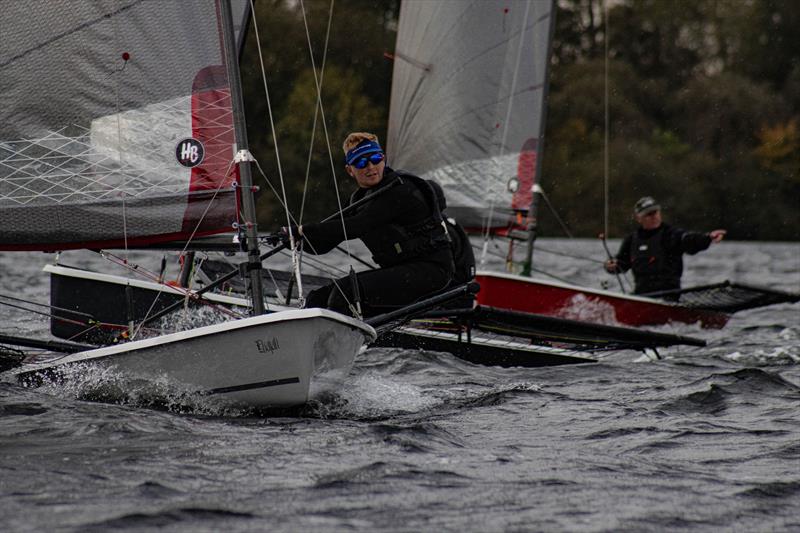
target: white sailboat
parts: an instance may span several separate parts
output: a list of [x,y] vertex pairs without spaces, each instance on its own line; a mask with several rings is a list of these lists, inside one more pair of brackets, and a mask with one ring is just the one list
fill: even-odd
[[[438,140],[456,143],[433,160],[414,142],[415,136],[390,138],[391,144],[402,138],[411,143],[396,155],[415,159],[407,165],[446,184],[451,214],[482,217],[492,207],[485,189],[499,188],[498,193],[511,207],[497,208],[497,223],[505,224],[514,206],[528,206],[535,167],[537,138],[519,125],[531,122],[517,117],[518,110],[524,114],[541,105],[543,84],[531,84],[531,76],[543,79],[543,73],[522,60],[530,39],[541,44],[536,30],[549,29],[551,22],[542,2],[512,2],[509,7],[491,2],[411,2],[403,4],[393,98],[393,117],[401,102],[407,106],[408,127],[426,129],[434,109],[448,106],[453,112],[453,131],[438,130],[429,139],[431,148],[441,149]],[[534,366],[589,362],[588,354],[614,348],[662,346],[685,343],[687,339],[592,327],[576,322],[537,320],[490,308],[473,308],[471,303],[465,308],[436,311],[445,323],[429,316],[411,328],[397,329],[403,318],[420,311],[400,310],[401,320],[385,316],[367,320],[383,334],[377,343],[383,345],[446,351],[474,362],[493,365]],[[180,142],[188,133],[195,139],[214,139],[203,144],[203,162],[191,168],[191,175],[183,178],[192,193],[205,191],[205,203],[214,207],[204,210],[203,203],[185,211],[195,215],[211,212],[221,221],[228,220],[221,195],[234,180],[229,174],[239,171],[243,186],[247,181],[246,155],[230,173],[233,135],[226,107],[226,93],[209,84],[207,74],[199,84],[195,76],[191,86],[200,88],[187,99],[172,97],[170,107],[148,101],[128,110],[115,110],[91,121],[88,151],[118,163],[124,159],[115,155],[125,145],[125,165],[146,168],[157,154],[161,173],[180,174],[181,170],[172,159],[179,154],[164,155],[157,147]],[[105,345],[119,335],[119,328],[128,321],[147,321],[201,293],[204,300],[226,306],[249,306],[247,299],[209,292],[215,282],[191,289],[165,285],[162,280],[138,280],[72,268],[61,264],[45,267],[51,277],[52,333],[61,338]],[[59,367],[87,361],[100,366],[111,359],[131,373],[144,366],[155,372],[174,367],[167,359],[173,351],[180,352],[187,363],[210,368],[216,360],[211,353],[192,359],[192,351],[199,345],[212,344],[203,337],[180,335],[166,338],[156,346],[149,341],[137,341],[117,347],[92,350],[78,356],[68,356],[58,361]],[[261,350],[271,345],[271,337],[224,331],[243,345],[260,351],[248,365],[263,369],[264,376],[276,373],[275,379],[235,375],[234,384],[217,384],[198,381],[206,375],[188,368],[172,369],[175,380],[192,380],[190,390],[213,391],[226,395],[246,393],[252,396],[260,383],[273,402],[281,391],[291,386],[281,368],[306,369],[314,376],[314,369],[307,363],[294,366],[283,360],[272,368]],[[318,354],[318,344],[326,349],[339,342],[351,354],[352,335],[370,341],[373,331],[361,329],[362,323],[328,312],[309,316],[307,327],[313,334],[325,330],[320,321],[339,321],[334,342],[317,342],[310,336],[306,345],[294,344],[290,352]],[[486,73],[485,88],[469,83],[473,76],[463,77],[461,65],[465,59]],[[437,28],[444,22],[451,33],[434,31],[420,36],[420,43],[412,39],[420,16]],[[478,95],[486,98],[486,89],[495,94],[482,105],[465,113],[447,95],[455,91],[461,104],[472,107]],[[510,119],[509,129],[476,127],[498,113]],[[414,54],[434,49],[443,53],[432,56],[430,69],[406,54],[415,46]],[[208,239],[198,240],[179,233],[181,225],[169,231],[166,237],[193,241],[194,248],[211,245]],[[507,176],[516,174],[516,178],[529,178],[516,195],[507,191]],[[471,43],[476,47],[464,47],[459,44],[483,23],[487,34]],[[192,112],[191,128],[171,130],[181,123],[181,105]],[[256,288],[262,282],[257,265],[247,264],[251,287]],[[281,304],[289,304],[292,288],[276,288],[272,287]],[[509,146],[499,158],[490,147],[475,151],[487,142]],[[270,320],[264,323],[286,339],[285,324]],[[312,379],[299,378],[300,390],[315,391]],[[456,180],[468,175],[477,180],[470,186],[461,187]],[[440,165],[451,153],[462,158],[451,165]],[[256,235],[241,233],[242,242],[257,242]],[[219,69],[201,67],[202,72],[213,72],[212,81],[220,76]],[[296,331],[297,315],[276,314],[292,318],[291,331]],[[196,330],[216,340],[217,330]],[[155,123],[157,132],[147,136],[133,133],[150,131]],[[284,350],[290,344],[280,339],[275,342]],[[417,304],[430,305],[443,294]],[[410,63],[411,72],[402,71],[403,64]],[[167,107],[170,121],[161,119]],[[47,246],[59,250],[63,242]],[[524,75],[514,74],[520,64]],[[429,95],[438,103],[431,108]],[[89,321],[104,323],[93,328]],[[271,310],[278,310],[273,298]],[[239,228],[253,227],[240,222]],[[185,146],[188,152],[198,145]],[[160,361],[148,366],[144,361]],[[425,96],[419,102],[413,95]],[[338,361],[333,369],[344,367]],[[204,226],[204,233],[214,229]]]
[[58,381],[67,376],[79,376],[85,365],[92,365],[126,378],[167,382],[183,391],[222,398],[227,402],[256,407],[271,407],[299,405],[333,391],[342,384],[352,365],[354,357],[366,342],[374,337],[374,329],[359,321],[324,309],[307,309],[286,311],[240,319],[190,330],[67,355],[54,362],[25,365],[18,374],[22,384],[35,386],[50,380]]
[[142,246],[224,232],[236,225],[249,259],[251,317],[72,354],[43,362],[30,362],[16,372],[21,382],[31,385],[81,374],[72,370],[93,366],[136,379],[165,380],[183,389],[254,407],[295,406],[337,386],[347,374],[357,352],[375,337],[375,330],[364,322],[326,310],[312,309],[285,311],[264,315],[257,233],[237,60],[238,42],[249,5],[248,1],[202,0],[191,2],[162,1],[11,3],[3,15],[14,35],[5,35],[0,65],[0,250],[67,250]]

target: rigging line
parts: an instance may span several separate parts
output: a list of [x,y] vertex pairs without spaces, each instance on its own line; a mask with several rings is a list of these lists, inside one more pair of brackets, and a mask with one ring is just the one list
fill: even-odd
[[[334,0],[330,1],[329,13],[322,62],[320,69],[320,89],[317,93],[317,97],[314,107],[314,115],[305,176],[302,195],[299,219],[299,223],[302,224],[303,217],[308,188],[308,182],[310,174],[310,169],[315,141],[319,111],[322,109],[321,90],[327,57],[334,4]],[[297,264],[298,273],[297,278],[299,299],[301,303],[304,302],[301,280],[302,262],[304,257],[302,245],[297,250],[298,255]],[[301,1],[301,6],[303,10],[304,20],[307,34],[308,30],[303,2]],[[311,48],[311,44],[309,39],[309,51],[312,58],[312,66],[313,64],[313,52]],[[329,142],[327,148],[330,152]]]
[[[11,296],[0,294],[0,298],[2,298],[20,302],[35,306],[47,308],[53,310],[68,312],[72,314],[86,317],[91,319],[95,318],[91,314],[69,309],[64,308],[47,304],[40,303]],[[0,305],[5,304],[5,302],[0,301]]]
[[540,251],[554,255],[576,259],[599,264],[604,264],[604,261],[585,256],[580,256],[558,251],[550,250],[545,248],[537,247],[537,251]]
[[[138,274],[146,279],[163,287],[168,286],[162,281],[158,281],[160,277],[138,265],[127,263],[122,259],[107,251],[101,251],[100,253],[103,258],[126,269]],[[203,298],[191,289],[182,287],[170,286],[173,289],[189,299],[194,300],[199,303],[202,303],[231,316],[239,317],[240,315],[229,310],[225,307],[207,300]],[[159,295],[166,291],[159,289]]]
[[[219,193],[223,186],[224,180],[220,180],[218,185],[211,198],[208,202],[203,212],[199,218],[183,249],[181,250],[181,254],[185,254],[189,246],[194,238]],[[231,171],[235,160],[232,159],[229,164],[223,176],[227,177]]]
[[[278,201],[281,202],[280,196],[267,178],[260,166],[257,160],[255,160],[256,166],[258,170],[278,198]],[[333,279],[332,282],[348,304],[348,305],[352,305],[346,295],[338,284],[337,280]],[[307,244],[315,255],[318,253],[310,242],[306,241]],[[352,255],[346,250],[344,250],[350,260],[352,260]],[[340,208],[340,212],[333,216],[343,216]],[[289,212],[289,216],[293,219],[291,220],[296,223],[294,218]],[[285,251],[280,253],[285,255]],[[310,260],[305,255],[306,260]]]
[[[126,262],[122,259],[107,251],[99,251],[101,257],[130,271],[138,274],[146,279],[163,287],[166,284],[159,280],[159,276],[137,265]],[[193,290],[181,287],[171,287],[185,296],[197,302],[211,307],[223,313],[240,319],[241,315],[230,310],[225,307],[207,300],[196,294]],[[156,299],[165,291],[162,289],[158,291],[159,295]],[[147,317],[152,309],[148,310]]]
[[[33,314],[41,315],[60,322],[80,326],[90,326],[86,331],[94,328],[103,327],[113,329],[127,329],[127,326],[110,323],[99,322],[95,320],[89,315],[82,313],[65,309],[63,311],[78,315],[88,316],[90,319],[83,321],[59,316],[52,313],[48,313],[5,302],[0,302],[0,304],[13,308],[29,312]],[[58,310],[63,310],[58,308]]]
[[607,0],[603,0],[603,12],[605,28],[604,43],[605,48],[604,69],[604,235],[608,236],[609,216],[609,102],[608,91],[609,37],[609,29]]
[[[346,275],[348,271],[325,262],[314,256],[308,256],[304,259],[309,263],[310,267],[315,269],[324,274],[332,276],[337,275],[341,276]],[[281,252],[281,255],[288,255],[284,252]]]
[[[89,325],[84,329],[65,339],[65,340],[75,342],[75,339],[82,337],[90,333],[95,330],[101,329],[101,327],[108,330],[118,330],[123,331],[127,329],[127,326],[123,325],[111,324],[107,323],[102,325],[98,324]],[[87,326],[87,324],[78,324],[83,326]]]
[[[555,275],[541,269],[531,268],[531,271],[544,275],[565,283],[573,285],[577,285],[572,281]],[[489,252],[487,248],[487,254],[492,256],[498,258],[505,260],[507,256],[505,252],[498,252],[490,251]],[[494,243],[495,250],[499,248],[499,244]],[[480,249],[482,248],[476,245],[471,246],[476,249]]]
[[[129,255],[128,238],[127,213],[127,180],[128,178],[123,159],[121,124],[120,87],[121,83],[122,73],[127,65],[127,56],[123,55],[123,66],[115,71],[111,74],[116,74],[115,93],[115,103],[117,134],[117,142],[120,170],[122,177],[122,210],[123,236],[125,256],[125,260],[127,263]],[[118,19],[114,18],[112,23],[116,28]],[[117,27],[115,33],[116,36],[122,35]]]
[[[526,4],[525,13],[523,18],[522,29],[519,38],[519,42],[510,91],[512,96],[508,103],[501,141],[500,152],[497,159],[497,166],[501,165],[499,160],[504,155],[505,147],[514,100],[513,96],[516,90],[517,81],[525,36],[528,23],[531,2],[529,0]],[[497,199],[497,181],[492,182],[492,188],[489,213],[488,218],[485,222],[485,230],[484,239],[488,240],[489,235],[494,215],[495,203]],[[482,252],[481,263],[484,263],[484,256]]]
[[[257,160],[254,160],[257,169],[277,198],[279,202],[283,203],[279,194],[266,175]],[[349,261],[356,260],[360,262],[362,261],[349,253],[349,250],[344,250],[339,247],[336,248],[348,255]],[[332,280],[340,292],[342,292],[342,296],[347,300],[346,296],[336,282],[336,280]],[[314,261],[305,254],[302,254],[305,261]],[[308,246],[312,248],[312,252],[317,253],[312,244],[307,242]],[[297,220],[289,213],[293,223],[297,224]],[[316,259],[317,263],[324,264],[320,260]],[[336,268],[338,270],[343,273],[347,271]],[[282,255],[286,255],[286,253],[281,251]],[[331,274],[331,271],[325,272]],[[287,207],[282,204],[285,209]],[[328,267],[332,269],[336,267]],[[293,257],[290,254],[289,257]]]
[[328,153],[335,192],[341,220],[344,238],[348,256],[350,256],[350,247],[348,239],[341,200],[332,153],[330,146],[330,142],[321,95],[321,88],[320,81],[317,76],[313,53],[311,49],[311,41],[305,14],[304,2],[301,0],[300,4],[302,9],[307,39],[309,45],[310,59],[319,103],[319,107]]
[[[328,275],[334,275],[334,273],[338,273],[338,275],[344,275],[348,273],[348,271],[327,263],[315,256],[306,256],[305,259],[309,264],[310,262],[312,268],[315,268],[320,271]],[[281,255],[288,255],[284,252],[281,252]]]
[[[331,279],[332,282],[336,290],[338,290],[342,297],[345,301],[350,309],[354,310],[355,308],[345,292],[344,292],[339,283],[337,279]],[[310,247],[314,255],[319,255],[316,250],[310,242],[306,241],[304,243]],[[347,252],[348,258],[351,259],[349,252]],[[302,288],[298,284],[298,289]],[[353,263],[350,263],[351,268]]]
[[559,215],[549,198],[541,187],[539,192],[541,196],[544,200],[551,212],[558,222],[562,229],[568,237],[572,239],[574,237],[565,223]]
[[23,306],[14,304],[7,302],[0,302],[0,304],[8,307],[21,310],[35,314],[44,316],[50,318],[58,318],[66,322],[79,325],[86,325],[85,322],[59,317],[53,314],[28,308]]
[[[307,196],[308,182],[310,174],[310,169],[316,132],[319,110],[322,106],[321,95],[321,91],[317,96],[315,104],[310,146],[307,160],[307,164],[300,210],[299,220],[302,225],[305,203]],[[333,10],[335,0],[331,0],[330,5],[328,22],[326,31],[326,35],[322,61],[320,69],[320,92],[322,87],[327,57]]]
[[276,296],[279,301],[283,301],[284,297],[277,282],[274,277],[271,269],[265,269],[271,280],[272,281]]
[[[185,254],[205,218],[219,193],[225,181],[220,180],[218,185],[197,222],[184,247],[181,252],[181,255]],[[153,300],[149,308],[144,317],[145,321],[148,318],[155,307],[163,292],[163,288],[158,290],[158,294]],[[202,302],[202,298],[195,297],[191,289],[182,290],[186,301],[185,306],[191,298],[192,299]],[[145,323],[143,320],[139,325],[132,333],[131,338],[135,338],[138,335]],[[163,280],[151,273],[147,273],[162,287],[164,287]],[[227,177],[231,171],[234,161],[235,160],[231,160],[223,176]],[[127,250],[125,262],[127,265]]]
[[253,27],[256,40],[260,67],[265,94],[269,121],[275,149],[276,160],[282,193],[283,203],[287,219],[287,230],[289,234],[291,246],[294,250],[295,239],[292,228],[291,215],[289,211],[285,185],[279,151],[278,142],[269,92],[263,56],[257,23],[257,18],[255,10],[254,1],[250,0],[250,4],[253,23]]
[[[288,206],[283,200],[279,192],[274,186],[269,179],[266,174],[260,166],[258,160],[254,159],[253,161],[260,174],[273,193],[280,204],[282,208],[288,212],[289,210]],[[299,224],[295,218],[289,211],[289,216],[291,217],[291,222],[295,224]]]
[[[318,117],[322,105],[321,94],[321,88],[323,82],[328,50],[334,4],[334,0],[330,1],[329,13],[322,61],[320,69],[320,90],[317,94],[314,109],[314,115],[305,176],[299,216],[299,223],[302,224],[304,213],[304,209],[307,196],[309,176],[315,141]],[[298,252],[298,271],[302,271],[302,261],[305,256],[301,245]],[[304,301],[300,278],[298,273],[298,292],[301,303]],[[313,54],[311,50],[311,44],[309,41],[309,50],[313,59]],[[304,23],[306,27],[304,7],[303,8],[304,18]],[[330,151],[330,144],[327,149]]]
[[[332,178],[338,206],[344,239],[346,252],[349,264],[352,270],[352,261],[349,240],[345,223],[340,191],[339,190],[330,142],[321,94],[321,86],[317,74],[306,16],[304,2],[301,0],[300,4],[303,16],[310,56],[315,85],[319,102],[319,108],[328,154]],[[359,314],[344,293],[338,283],[334,279],[334,286],[341,294],[356,317],[360,318]],[[300,276],[298,272],[298,289]]]

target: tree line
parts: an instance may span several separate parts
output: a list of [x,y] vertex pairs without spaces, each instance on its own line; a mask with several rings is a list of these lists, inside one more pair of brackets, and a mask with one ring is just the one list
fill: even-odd
[[[652,195],[662,204],[667,221],[700,231],[724,226],[735,240],[800,240],[800,38],[800,3],[793,0],[703,0],[696,2],[653,0],[610,0],[605,11],[603,0],[558,0],[540,182],[560,218],[575,236],[592,237],[604,229],[605,155],[608,150],[609,234],[618,238],[632,228],[632,206],[639,196]],[[336,0],[331,16],[331,0],[259,0],[256,5],[258,35],[251,24],[241,62],[251,148],[278,196],[258,177],[262,190],[258,203],[261,230],[286,223],[279,201],[282,175],[290,210],[305,221],[319,220],[337,209],[336,189],[344,203],[355,187],[344,171],[341,143],[345,134],[353,130],[373,131],[386,138],[394,47],[401,0]],[[563,236],[555,216],[543,209],[540,219],[540,235]],[[266,75],[271,111],[267,107],[261,60]],[[322,108],[317,106],[317,85],[322,89]],[[606,128],[605,91],[608,95],[608,124]]]

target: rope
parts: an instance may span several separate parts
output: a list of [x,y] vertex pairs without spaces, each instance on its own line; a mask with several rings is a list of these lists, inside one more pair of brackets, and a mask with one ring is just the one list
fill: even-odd
[[[568,284],[574,284],[573,282],[565,278],[560,277],[545,271],[539,269],[531,268],[531,271],[538,273]],[[504,260],[506,259],[506,255],[501,252],[490,252],[486,252],[496,258],[501,258]],[[494,247],[499,249],[499,245],[496,243],[494,243]],[[477,249],[476,245],[472,247]]]
[[608,236],[609,218],[609,109],[608,86],[608,50],[609,40],[607,0],[603,0],[603,12],[605,27],[604,44],[605,48],[604,69],[604,235]]
[[[334,3],[334,0],[331,0],[321,67],[319,84],[320,86],[314,108],[314,115],[308,153],[307,161],[299,219],[299,223],[302,224],[310,174],[310,170],[314,147],[318,117],[322,107],[321,92],[322,82],[323,82],[331,29]],[[302,262],[305,256],[301,245],[299,252],[297,271],[297,277],[299,301],[304,304],[303,291],[301,281]],[[304,22],[305,24],[305,10],[301,0],[301,7],[303,8]],[[309,43],[310,54],[313,62],[313,54]],[[306,30],[308,34],[307,23],[306,25]],[[330,153],[330,144],[328,148]]]
[[[74,315],[78,315],[86,317],[90,319],[93,318],[90,314],[74,310],[59,307],[47,304],[44,304],[7,295],[0,294],[0,298],[2,298],[40,307],[44,307],[53,310],[68,312]],[[0,305],[12,305],[5,302],[0,301]],[[33,312],[37,312],[32,310],[31,310]]]
[[[253,0],[250,0],[251,9],[252,13],[262,79],[264,86],[269,115],[269,119],[275,147],[278,168],[282,191],[282,203],[286,212],[290,242],[293,254],[295,253],[296,243],[292,228],[292,217],[288,208],[282,171],[278,150],[277,140],[269,95],[265,70]],[[315,66],[309,30],[305,13],[304,4],[301,0],[301,5],[314,78],[318,99],[320,113],[328,151],[331,169],[345,240],[348,241],[342,210],[341,196],[337,184],[334,164],[330,147],[330,143],[321,96],[321,88]],[[334,279],[334,286],[348,302],[349,307],[354,308],[339,285]],[[348,256],[350,256],[349,246],[346,242]],[[257,165],[261,173],[266,177],[259,165]],[[312,246],[312,251],[316,252]]]
[[[271,189],[278,197],[278,201],[282,202],[276,190],[269,180],[257,160],[255,162],[259,173],[264,179]],[[351,303],[335,279],[332,281],[337,289],[350,306]],[[305,244],[311,248],[313,254],[317,254],[316,250],[311,243],[306,241]],[[353,257],[347,250],[343,250],[348,256],[351,265]],[[305,255],[303,256],[306,261],[311,261],[312,259]],[[292,221],[297,224],[296,220],[292,216]],[[342,270],[343,274],[347,271]],[[286,253],[280,252],[284,255]]]
[[[308,182],[310,174],[310,169],[316,132],[317,123],[319,112],[322,106],[321,95],[321,89],[323,81],[327,56],[334,3],[334,0],[331,0],[327,27],[322,61],[320,69],[320,92],[317,93],[317,98],[315,104],[313,123],[305,176],[299,219],[300,223],[302,224],[304,212],[305,201],[307,196]],[[305,10],[303,13],[305,23]],[[327,149],[330,150],[330,145]]]
[[[317,95],[318,106],[315,106],[320,112],[327,149],[332,178],[344,237],[345,251],[348,257],[348,262],[352,268],[352,257],[344,216],[340,192],[338,186],[328,130],[321,95],[321,83],[317,75],[309,29],[303,0],[300,2],[309,50],[309,54],[312,67]],[[337,282],[334,280],[335,289],[338,290],[347,303],[351,311],[356,317],[360,317],[361,313],[352,304]],[[329,19],[329,26],[332,16],[333,4],[332,0]],[[327,50],[327,40],[326,42],[326,52]]]
[[341,201],[341,197],[336,178],[335,166],[333,160],[332,154],[323,105],[322,105],[320,80],[318,80],[313,54],[309,30],[308,28],[304,6],[304,2],[301,0],[300,4],[302,10],[307,39],[314,78],[318,99],[324,134],[328,150],[329,161],[331,169],[331,174],[333,178],[333,182],[342,225],[346,248],[349,257],[350,251],[344,218],[343,207]]
[[561,218],[550,201],[548,196],[545,194],[544,189],[541,189],[540,192],[541,197],[545,200],[546,205],[547,205],[551,212],[558,222],[562,229],[569,238],[574,238],[574,237],[565,223]]
[[[274,120],[269,93],[268,86],[260,40],[253,0],[250,0],[253,21],[258,51],[261,72],[268,112],[270,127],[272,133],[281,190],[282,203],[283,203],[286,216],[290,247],[292,251],[292,265],[297,279],[298,287],[301,287],[301,278],[299,270],[300,266],[297,254],[297,243],[292,226],[292,217],[288,205],[288,201],[286,195],[286,190],[280,158],[277,135],[275,128]],[[300,290],[301,300],[302,303],[302,290]]]
[[295,240],[292,229],[291,216],[288,207],[288,202],[286,196],[286,192],[279,152],[278,143],[268,86],[260,40],[259,33],[253,0],[250,0],[250,4],[253,22],[261,72],[267,106],[269,122],[275,148],[276,160],[281,188],[281,196],[287,219],[287,231],[289,232],[291,247],[294,248]]
[[[127,52],[122,55],[123,63],[121,67],[113,71],[111,75],[115,75],[115,109],[117,136],[117,147],[120,169],[120,173],[122,177],[122,195],[121,193],[122,205],[123,239],[125,258],[127,261],[129,250],[128,244],[127,211],[127,174],[124,169],[122,142],[121,123],[120,86],[122,82],[122,74],[125,70],[129,56]],[[115,36],[122,35],[118,25],[118,17],[112,17],[112,23],[115,28]]]
[[51,313],[40,311],[23,306],[0,301],[1,305],[39,315],[64,323],[80,326],[85,326],[87,327],[66,340],[72,340],[77,337],[81,336],[95,329],[127,330],[129,328],[125,325],[102,322],[97,321],[89,314],[21,299],[8,296],[0,296],[0,297],[22,302],[31,305],[49,308],[80,316],[87,317],[83,320],[72,319]]
[[[130,271],[138,274],[142,277],[163,286],[167,284],[159,281],[159,276],[138,265],[129,263],[125,259],[118,257],[107,251],[100,251],[101,257]],[[194,290],[178,286],[172,288],[184,295],[187,300],[191,299],[209,306],[223,313],[239,319],[241,315],[223,306],[205,300],[201,297],[196,295]],[[163,292],[163,288],[155,299],[144,319],[145,320],[149,317],[155,303]],[[141,329],[141,325],[137,330]]]

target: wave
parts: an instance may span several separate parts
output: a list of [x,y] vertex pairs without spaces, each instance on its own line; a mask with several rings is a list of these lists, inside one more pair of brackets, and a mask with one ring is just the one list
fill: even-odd
[[742,496],[756,498],[777,498],[792,497],[796,495],[800,495],[800,481],[786,481],[788,482],[774,481],[776,482],[758,483],[754,484],[754,486],[739,493]]
[[138,378],[127,373],[120,373],[111,368],[104,368],[93,364],[80,363],[65,366],[57,377],[45,378],[39,388],[41,392],[64,399],[72,399],[138,407],[187,414],[195,414],[215,416],[245,416],[252,413],[251,409],[243,408],[219,398],[213,398],[198,392],[197,390],[174,382],[166,378]]
[[360,484],[371,485],[382,479],[415,479],[424,478],[428,484],[442,488],[456,486],[472,485],[473,481],[470,477],[451,471],[442,469],[430,470],[423,470],[418,466],[407,463],[378,461],[361,466],[342,470],[318,476],[314,486],[319,489],[338,488]]
[[0,418],[7,416],[36,416],[45,413],[49,410],[38,403],[15,403],[13,404],[4,404],[0,405]]
[[204,527],[209,527],[209,522],[218,521],[220,529],[228,529],[230,521],[237,519],[252,519],[257,517],[253,514],[214,508],[179,508],[150,513],[135,513],[127,514],[114,518],[81,526],[80,531],[106,531],[115,529],[140,528],[155,529],[179,525],[191,530],[190,523],[202,521]]
[[[708,387],[701,390],[687,393],[680,397],[664,403],[661,407],[664,411],[683,413],[699,412],[711,414],[719,414],[726,410],[731,403],[744,401],[752,397],[762,400],[765,396],[777,401],[795,402],[800,399],[800,387],[776,373],[759,368],[748,367],[728,372],[716,372],[702,378],[688,385],[690,388],[698,385]],[[775,402],[771,402],[770,409],[776,408]]]

